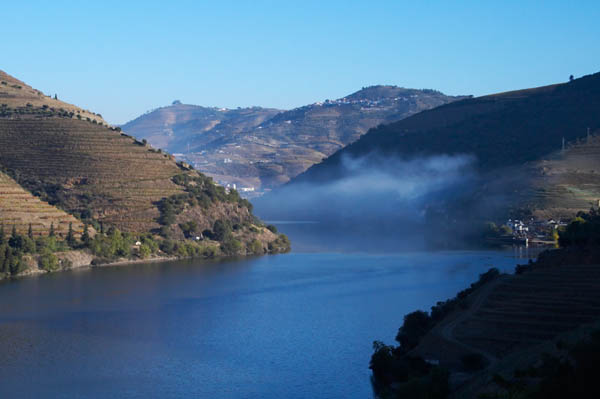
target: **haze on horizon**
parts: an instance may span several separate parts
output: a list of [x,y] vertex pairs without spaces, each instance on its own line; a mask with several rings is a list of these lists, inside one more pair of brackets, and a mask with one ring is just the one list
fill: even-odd
[[64,1],[48,3],[40,1],[4,3],[0,34],[5,38],[0,68],[48,94],[56,93],[63,100],[100,113],[112,124],[124,123],[151,109],[169,104],[176,99],[185,103],[233,108],[255,105],[287,109],[322,100],[342,97],[371,84],[389,84],[413,88],[432,88],[451,95],[471,94],[480,95],[566,81],[569,75],[581,76],[600,70],[600,54],[598,50],[600,6],[596,1],[582,1],[574,5],[559,1],[537,2],[426,2],[336,2],[307,1],[282,4],[263,1],[203,3],[182,0],[168,5],[158,1],[106,2],[92,4]]

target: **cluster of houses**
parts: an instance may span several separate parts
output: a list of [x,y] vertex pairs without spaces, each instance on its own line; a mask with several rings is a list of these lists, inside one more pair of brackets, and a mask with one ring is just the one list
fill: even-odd
[[536,240],[541,241],[552,240],[553,231],[568,224],[564,221],[551,219],[545,220],[536,220],[532,218],[531,220],[525,221],[514,219],[509,219],[506,224],[512,231],[514,237],[522,239],[527,239],[527,241]]
[[[342,98],[335,100],[326,100],[323,102],[317,102],[313,104],[316,106],[331,105],[354,104],[364,106],[373,107],[378,106],[384,104],[389,104],[390,102],[405,101],[409,100],[405,97],[395,97],[393,98],[382,98],[377,100],[365,99],[354,99]],[[416,97],[416,95],[411,95],[411,97]]]

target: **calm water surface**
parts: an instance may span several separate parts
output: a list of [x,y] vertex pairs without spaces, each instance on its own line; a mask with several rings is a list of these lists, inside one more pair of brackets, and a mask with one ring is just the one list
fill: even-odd
[[515,264],[526,262],[527,252],[503,251],[403,252],[392,253],[304,252],[300,251],[289,254],[223,262],[188,261],[73,271],[0,283],[0,397],[123,398],[168,398],[191,397],[218,398],[372,398],[368,365],[373,339],[392,342],[404,314],[416,309],[427,309],[437,301],[453,296],[492,266],[511,272]]

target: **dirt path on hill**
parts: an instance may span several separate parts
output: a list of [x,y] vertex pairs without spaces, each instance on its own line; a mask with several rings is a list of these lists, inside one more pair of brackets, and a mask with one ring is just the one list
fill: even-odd
[[466,320],[479,310],[493,290],[502,282],[511,277],[509,276],[502,276],[485,285],[479,289],[473,302],[467,310],[463,311],[455,318],[435,328],[433,332],[445,340],[475,353],[479,353],[486,358],[489,367],[499,360],[498,358],[492,354],[462,342],[455,337],[454,332],[455,329],[458,325]]

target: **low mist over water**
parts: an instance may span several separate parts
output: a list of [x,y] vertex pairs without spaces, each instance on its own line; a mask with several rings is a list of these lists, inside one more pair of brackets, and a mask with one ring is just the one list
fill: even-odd
[[345,155],[337,166],[321,179],[317,176],[312,176],[310,183],[302,178],[278,189],[255,201],[258,214],[268,219],[287,220],[311,220],[326,223],[376,223],[388,225],[402,223],[418,225],[423,223],[425,208],[430,204],[438,204],[456,197],[467,186],[474,184],[475,174],[472,168],[473,158],[467,155],[447,156],[436,156],[406,160],[377,154],[371,154],[367,156],[354,158]]

